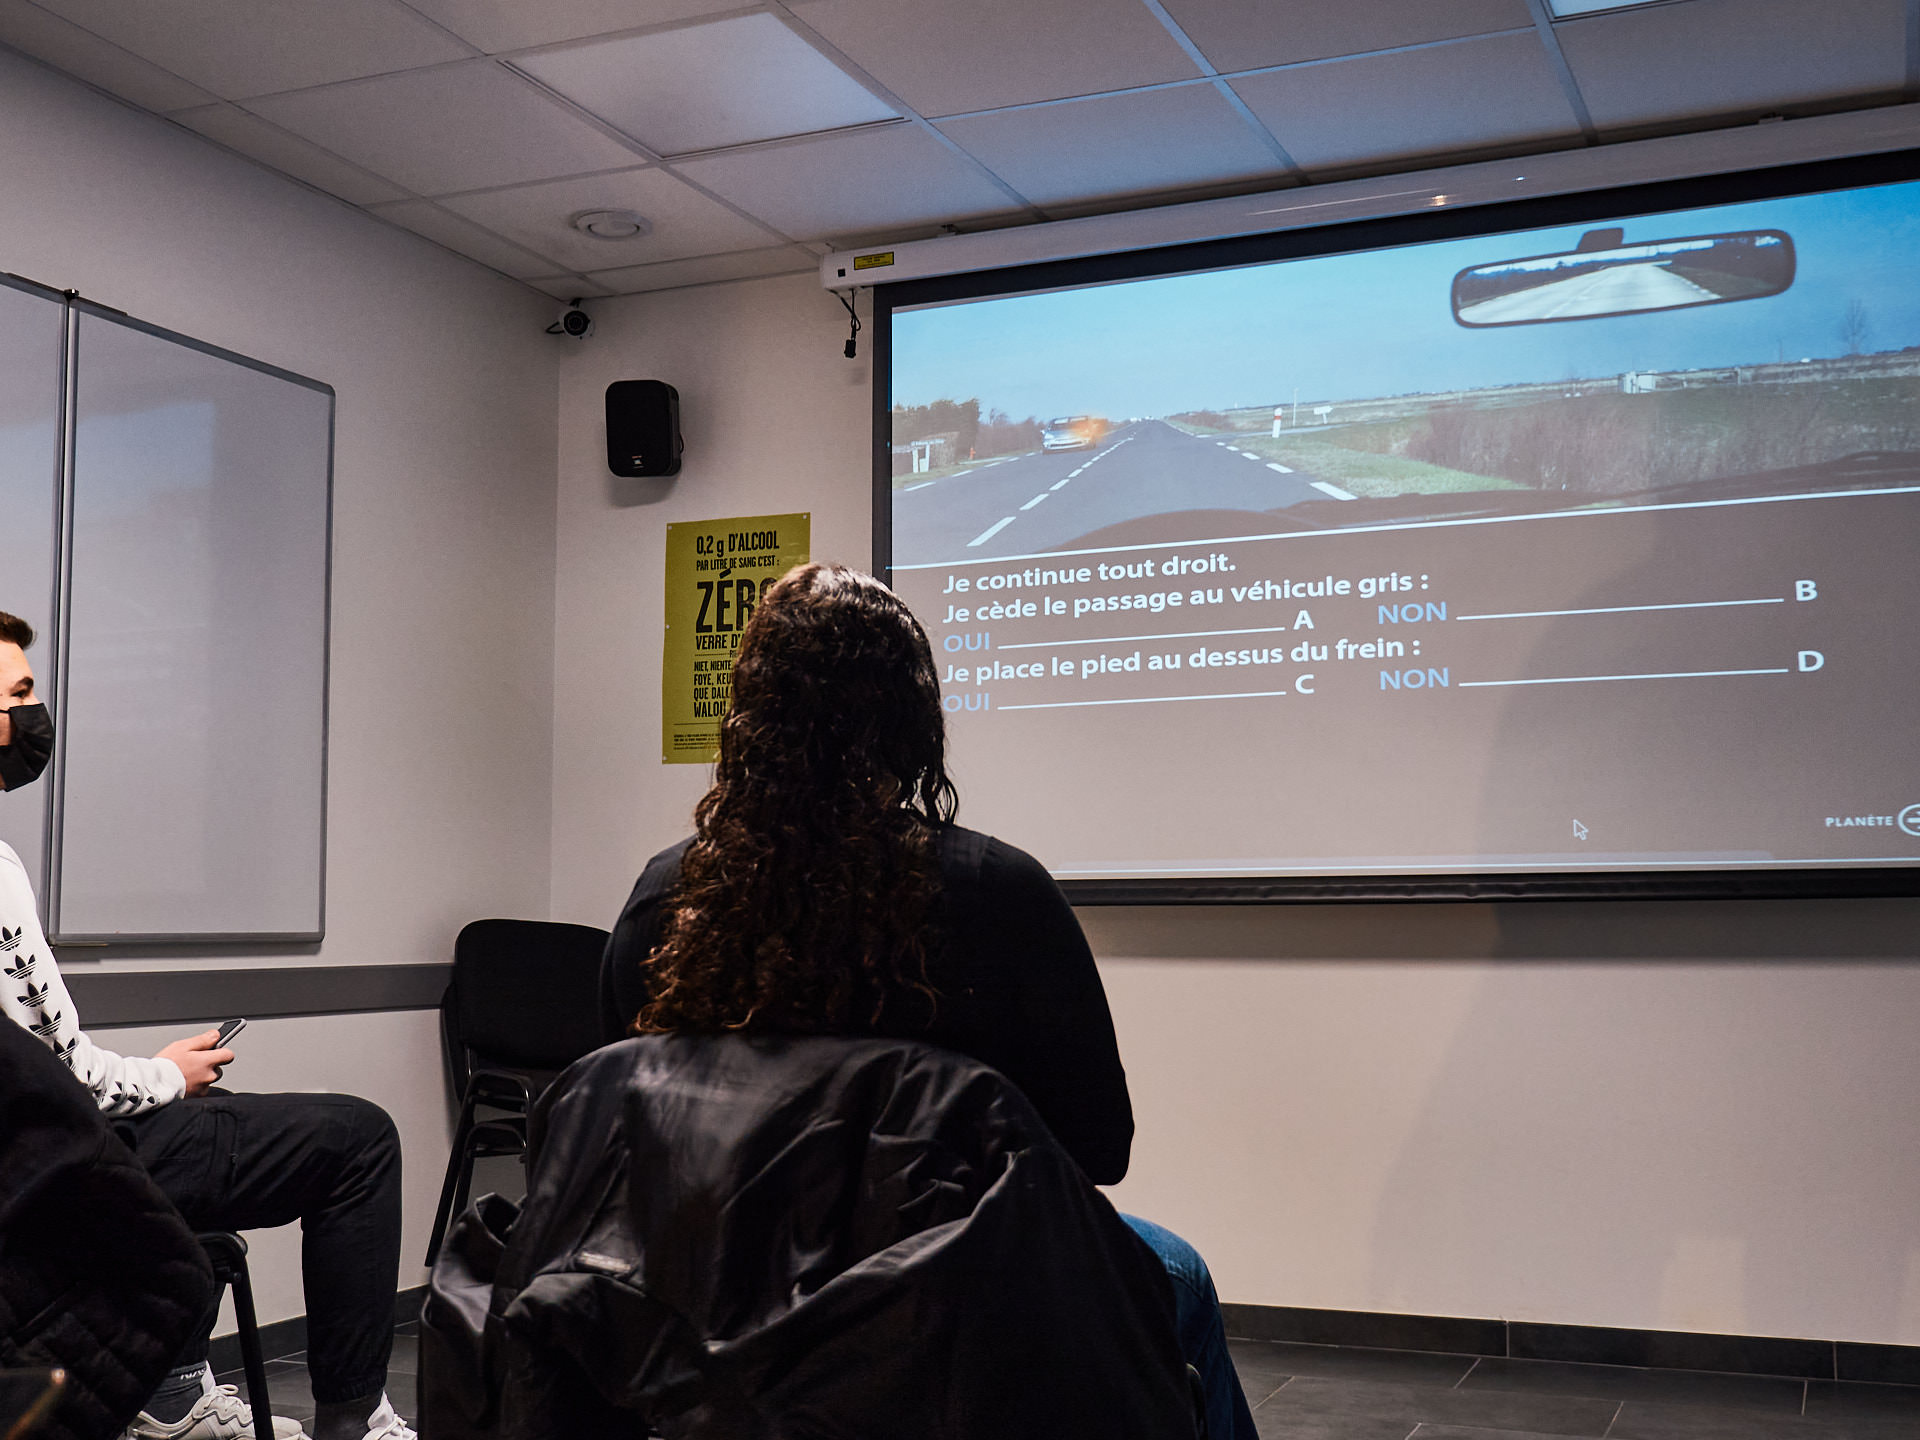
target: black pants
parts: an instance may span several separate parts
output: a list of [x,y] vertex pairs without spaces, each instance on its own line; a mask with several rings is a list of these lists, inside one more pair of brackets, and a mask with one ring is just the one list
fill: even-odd
[[[399,1141],[392,1121],[380,1107],[355,1097],[321,1094],[230,1094],[216,1089],[113,1124],[195,1230],[245,1230],[303,1223],[302,1263],[308,1322],[308,1367],[316,1404],[341,1403],[381,1391],[391,1348],[401,1224]],[[201,1337],[178,1362],[204,1358],[211,1315]]]

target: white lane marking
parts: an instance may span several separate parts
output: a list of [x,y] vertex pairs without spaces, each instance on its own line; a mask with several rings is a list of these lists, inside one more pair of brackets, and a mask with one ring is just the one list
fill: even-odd
[[1456,616],[1455,620],[1471,620],[1521,618],[1549,618],[1575,615],[1703,608],[1715,608],[1786,603],[1783,597],[1734,600],[1718,602],[1694,602],[1562,610],[1538,612],[1513,612],[1478,614]]
[[1315,480],[1309,483],[1315,488],[1336,499],[1350,501],[1356,499],[1355,495],[1327,482]]
[[1240,452],[1246,458],[1257,461],[1261,459],[1261,456],[1254,452],[1244,451]]
[[934,481],[926,481],[903,487],[902,493],[908,493],[929,487],[938,482]]
[[1050,491],[1056,491],[1064,487],[1074,477],[1070,476],[1063,479],[1050,487]]
[[1291,468],[1276,462],[1269,462],[1266,467],[1279,473],[1288,474],[1295,473]]
[[980,535],[968,543],[968,548],[976,547],[985,543],[1007,526],[1013,522],[1016,516],[1009,515],[997,522]]
[[1787,667],[1774,668],[1692,672],[1668,672],[1637,674],[1603,675],[1472,682],[1457,682],[1461,687],[1475,687],[1564,684],[1622,680],[1641,680],[1679,678],[1704,678],[1734,676],[1782,674],[1792,673]]
[[1005,711],[1041,708],[1074,708],[1094,706],[1221,700],[1283,696],[1287,694],[1283,689],[1270,692],[1244,692],[1228,694],[1214,694],[1131,698],[1066,702],[1049,702],[999,706],[994,708]]
[[1042,492],[1025,503],[1019,508],[1023,511],[1032,509],[1048,497],[1049,492]]
[[1083,465],[1070,472],[1067,478],[1071,479],[1076,477],[1084,471],[1087,465]]

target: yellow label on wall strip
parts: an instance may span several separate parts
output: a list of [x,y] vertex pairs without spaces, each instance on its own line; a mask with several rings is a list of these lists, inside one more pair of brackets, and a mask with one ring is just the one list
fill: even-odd
[[853,261],[853,268],[857,271],[892,266],[895,260],[895,253],[891,251],[856,256]]
[[663,763],[710,763],[716,758],[721,720],[728,707],[733,659],[742,630],[764,591],[792,567],[809,561],[810,513],[799,513],[668,524],[665,545],[665,631],[663,651]]

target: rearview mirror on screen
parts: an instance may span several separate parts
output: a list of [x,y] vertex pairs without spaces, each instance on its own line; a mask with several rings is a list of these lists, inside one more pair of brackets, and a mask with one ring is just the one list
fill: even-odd
[[1785,291],[1793,282],[1796,261],[1792,238],[1781,230],[1765,230],[1627,243],[1622,226],[1588,231],[1574,251],[1499,261],[1463,269],[1453,279],[1451,299],[1455,320],[1467,327],[1484,327],[1595,318],[1684,308],[1768,297]]

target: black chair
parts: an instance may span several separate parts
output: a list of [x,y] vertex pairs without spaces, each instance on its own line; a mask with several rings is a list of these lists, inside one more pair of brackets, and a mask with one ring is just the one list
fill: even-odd
[[[557,1073],[602,1043],[598,1012],[598,976],[608,932],[594,927],[552,922],[485,918],[466,925],[455,942],[453,977],[441,1004],[442,1037],[454,1093],[461,1097],[459,1117],[425,1264],[434,1263],[452,1217],[466,1208],[474,1161],[481,1157],[526,1155],[526,1119],[534,1101]],[[499,1113],[483,1119],[476,1113],[482,1107]]]
[[[229,1232],[206,1232],[195,1235],[212,1265],[216,1286],[216,1300],[221,1289],[232,1287],[238,1338],[247,1388],[247,1400],[255,1417],[271,1416],[272,1412],[246,1256],[248,1247],[242,1236]],[[256,1435],[260,1423],[256,1417]]]

